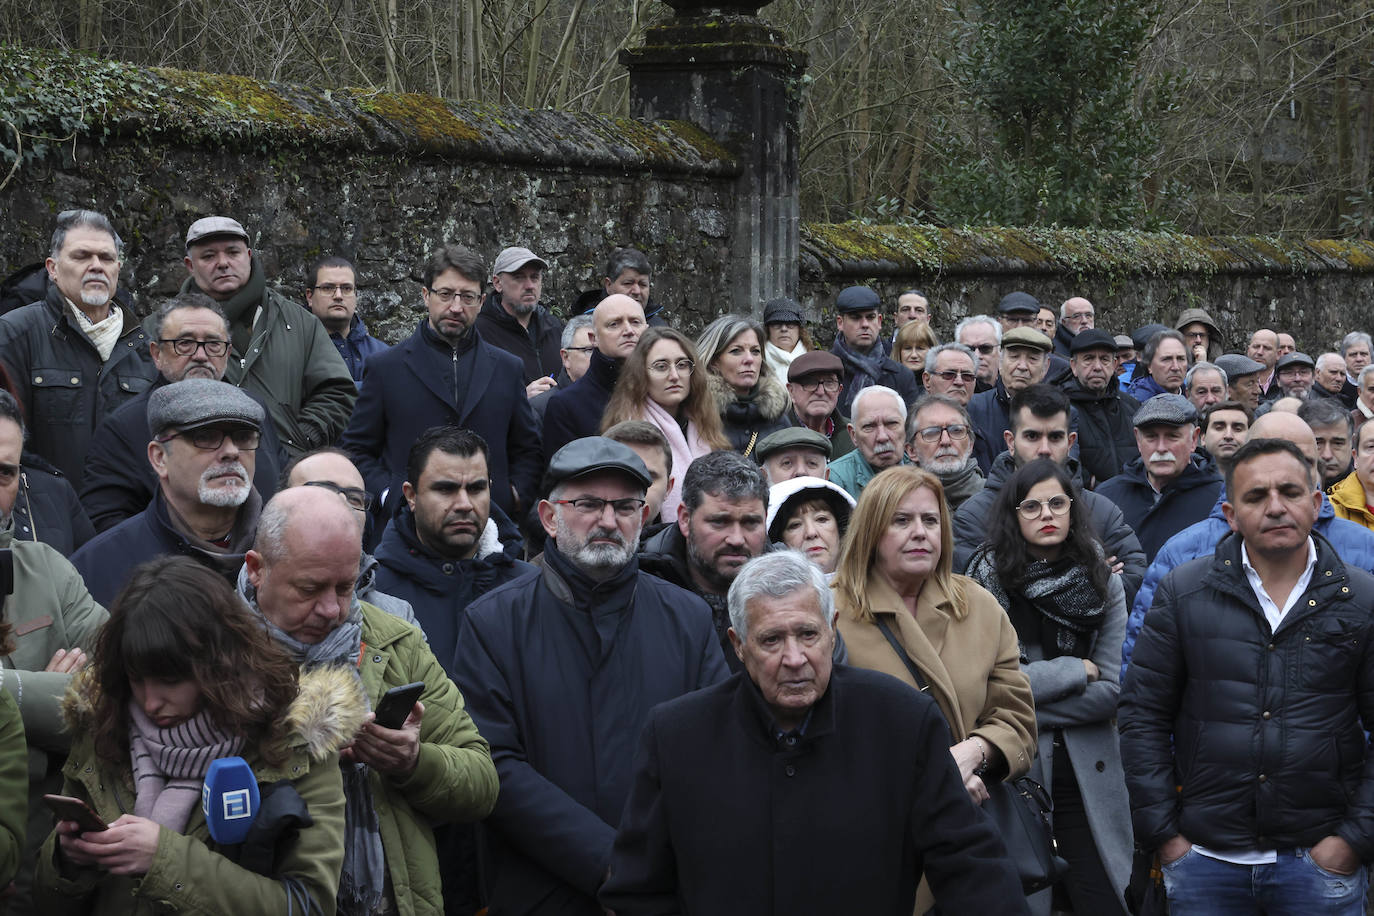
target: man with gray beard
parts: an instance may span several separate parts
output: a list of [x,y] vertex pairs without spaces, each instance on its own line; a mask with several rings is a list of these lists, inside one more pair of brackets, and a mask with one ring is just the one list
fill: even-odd
[[940,479],[951,513],[985,486],[985,479],[972,455],[974,434],[970,417],[962,404],[950,396],[928,393],[914,404],[907,420],[905,453],[909,461]]
[[600,436],[576,439],[555,452],[548,469],[549,497],[538,504],[539,519],[548,536],[542,566],[474,600],[461,622],[452,670],[482,735],[488,740],[501,784],[496,807],[486,821],[490,843],[490,912],[603,916],[595,896],[607,873],[613,839],[632,782],[634,750],[650,710],[657,704],[726,679],[726,665],[714,637],[710,611],[698,597],[640,570],[634,551],[648,513],[645,496],[652,479],[642,459],[626,445]]
[[160,483],[148,508],[104,532],[85,544],[71,559],[97,601],[107,605],[123,587],[129,571],[141,563],[167,553],[186,554],[222,574],[233,585],[254,537],[263,500],[251,483],[266,415],[260,403],[235,386],[211,379],[191,378],[156,389],[148,401],[148,426],[154,438],[147,444],[147,457]]

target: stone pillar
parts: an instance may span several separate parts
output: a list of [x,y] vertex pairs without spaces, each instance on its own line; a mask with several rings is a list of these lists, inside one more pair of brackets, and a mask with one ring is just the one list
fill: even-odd
[[730,263],[731,311],[759,315],[765,300],[782,295],[797,297],[799,281],[799,127],[805,54],[787,47],[782,35],[756,17],[766,2],[713,2],[698,0],[665,0],[677,12],[673,20],[649,30],[643,47],[622,51],[621,62],[629,69],[631,115],[644,120],[683,120],[695,123],[736,157],[742,169],[737,180]]

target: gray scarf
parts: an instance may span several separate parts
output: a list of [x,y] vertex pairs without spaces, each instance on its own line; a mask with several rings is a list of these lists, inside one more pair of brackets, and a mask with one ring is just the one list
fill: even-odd
[[[384,900],[386,875],[385,860],[370,780],[370,770],[365,764],[341,762],[345,800],[345,855],[337,900],[339,913],[345,916],[362,916],[376,912]],[[343,623],[317,644],[302,643],[283,631],[264,615],[257,603],[255,587],[248,581],[246,566],[239,574],[239,592],[251,610],[263,623],[269,633],[304,670],[323,665],[344,665],[357,674],[362,642],[362,607],[355,593],[349,613]]]
[[882,346],[876,343],[868,355],[859,354],[847,347],[843,335],[838,335],[835,340],[833,351],[853,374],[852,380],[846,383],[847,402],[852,403],[853,399],[863,388],[877,384],[885,356]]
[[963,467],[949,474],[937,473],[936,475],[940,480],[952,512],[972,495],[984,489],[985,480],[979,469],[976,459],[969,457]]
[[162,729],[149,719],[139,703],[131,700],[129,728],[130,753],[136,793],[134,813],[179,833],[184,831],[196,803],[200,800],[203,780],[210,765],[215,759],[237,755],[243,746],[244,739],[220,729],[205,709],[180,724]]

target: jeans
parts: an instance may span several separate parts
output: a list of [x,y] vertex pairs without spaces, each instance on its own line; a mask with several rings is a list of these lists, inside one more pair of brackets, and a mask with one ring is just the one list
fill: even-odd
[[1368,877],[1364,867],[1348,877],[1321,870],[1311,858],[1307,849],[1279,850],[1275,864],[1238,865],[1215,859],[1190,849],[1186,854],[1162,868],[1171,916],[1304,916],[1322,914],[1341,916],[1362,916]]

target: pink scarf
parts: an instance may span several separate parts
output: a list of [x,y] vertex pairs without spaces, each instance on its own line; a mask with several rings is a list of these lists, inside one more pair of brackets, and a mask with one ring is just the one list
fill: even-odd
[[694,422],[689,421],[685,437],[676,419],[654,400],[646,399],[642,418],[657,427],[667,439],[673,458],[672,476],[675,480],[664,501],[660,518],[665,522],[676,522],[678,506],[681,502],[681,484],[687,469],[693,460],[713,450],[701,440]]

